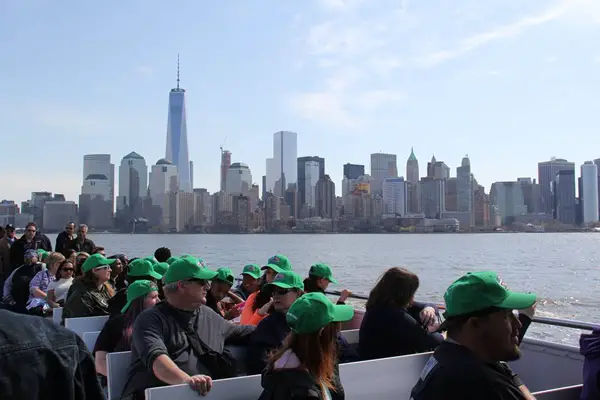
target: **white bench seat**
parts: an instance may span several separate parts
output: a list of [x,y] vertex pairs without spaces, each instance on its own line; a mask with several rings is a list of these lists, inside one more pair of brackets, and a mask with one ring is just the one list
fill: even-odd
[[553,389],[537,392],[533,393],[533,394],[537,400],[579,400],[581,393],[583,384],[578,384],[580,385],[575,385]]
[[100,333],[100,331],[97,331],[93,332],[85,332],[83,335],[83,340],[90,352],[91,353],[93,354],[95,344]]
[[65,327],[76,333],[83,338],[83,334],[86,332],[90,332],[101,331],[103,327],[108,320],[110,316],[96,316],[94,317],[66,318],[65,321]]

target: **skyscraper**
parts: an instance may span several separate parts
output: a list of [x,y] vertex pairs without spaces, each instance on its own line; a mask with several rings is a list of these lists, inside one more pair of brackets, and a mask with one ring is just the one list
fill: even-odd
[[356,164],[346,163],[343,167],[343,177],[349,179],[357,179],[361,176],[365,175],[364,165],[360,165]]
[[582,193],[579,193],[580,200],[582,203],[582,222],[585,224],[594,223],[599,220],[598,191],[598,170],[597,165],[590,161],[586,161],[581,167]]
[[222,150],[221,153],[220,177],[220,191],[225,193],[226,189],[227,175],[229,168],[231,165],[231,153],[227,150]]
[[137,206],[141,207],[141,199],[146,196],[148,187],[148,170],[145,159],[136,152],[131,152],[122,159],[119,169],[119,193],[117,197],[117,211],[127,209],[133,213]]
[[185,89],[179,87],[180,80],[179,75],[179,58],[178,56],[177,71],[177,86],[170,91],[169,95],[168,118],[167,134],[166,155],[166,159],[172,162],[177,168],[179,176],[179,190],[186,192],[192,192],[192,187],[190,165],[188,149],[185,98]]
[[418,161],[415,155],[412,146],[411,148],[411,152],[406,165],[406,182],[419,182],[419,166]]
[[545,213],[549,215],[553,215],[555,210],[555,205],[553,201],[554,197],[552,189],[552,185],[556,178],[558,172],[564,170],[573,171],[574,175],[575,164],[564,159],[552,157],[551,160],[538,163],[538,181],[540,185],[540,189]]
[[315,190],[317,181],[325,176],[325,159],[317,156],[309,156],[307,157],[299,157],[297,160],[297,169],[298,199],[301,208],[305,204],[307,204],[311,207],[315,207],[316,203]]
[[371,165],[370,164],[372,180],[371,183],[371,194],[381,194],[382,190],[383,180],[386,178],[392,178],[397,177],[397,168],[396,155],[394,154],[378,153],[374,153],[370,155]]
[[275,194],[280,197],[284,197],[285,191],[291,184],[297,184],[297,133],[288,131],[280,131],[275,133],[274,132],[273,145],[273,153],[276,182],[276,187],[281,189],[281,191]]

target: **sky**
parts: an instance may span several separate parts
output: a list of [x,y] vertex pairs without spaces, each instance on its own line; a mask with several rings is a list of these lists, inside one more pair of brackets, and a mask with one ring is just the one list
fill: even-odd
[[397,153],[399,174],[405,176],[405,163],[413,146],[423,176],[432,155],[450,165],[453,175],[463,156],[468,153],[475,178],[488,189],[493,182],[537,175],[537,162],[556,156],[580,163],[600,157],[600,136],[597,132],[600,99],[600,2],[596,0],[427,0],[258,0],[196,1],[126,0],[115,2],[62,1],[59,8],[52,0],[0,0],[0,143],[5,165],[0,176],[0,199],[27,200],[33,190],[62,193],[75,202],[81,189],[83,154],[110,153],[117,173],[121,158],[133,150],[145,157],[149,166],[165,156],[168,91],[175,86],[177,53],[181,60],[181,86],[186,89],[190,159],[194,161],[194,186],[216,191],[219,187],[220,144],[232,152],[232,161],[249,164],[255,182],[261,183],[266,158],[272,156],[273,133],[282,130],[298,131],[298,156],[324,156],[326,170],[340,189],[344,162],[364,164],[368,173],[370,152]]

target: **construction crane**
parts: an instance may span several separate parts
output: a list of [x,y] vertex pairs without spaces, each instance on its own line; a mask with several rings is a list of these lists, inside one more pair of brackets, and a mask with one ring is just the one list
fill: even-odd
[[227,139],[227,136],[226,136],[223,142],[220,146],[221,156],[223,153],[223,149]]

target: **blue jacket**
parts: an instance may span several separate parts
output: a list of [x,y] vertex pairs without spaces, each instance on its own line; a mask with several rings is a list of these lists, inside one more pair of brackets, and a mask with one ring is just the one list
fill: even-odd
[[580,354],[584,356],[583,379],[583,389],[580,399],[585,400],[600,399],[600,381],[599,377],[600,373],[600,329],[594,329],[591,334],[582,334],[580,337]]

